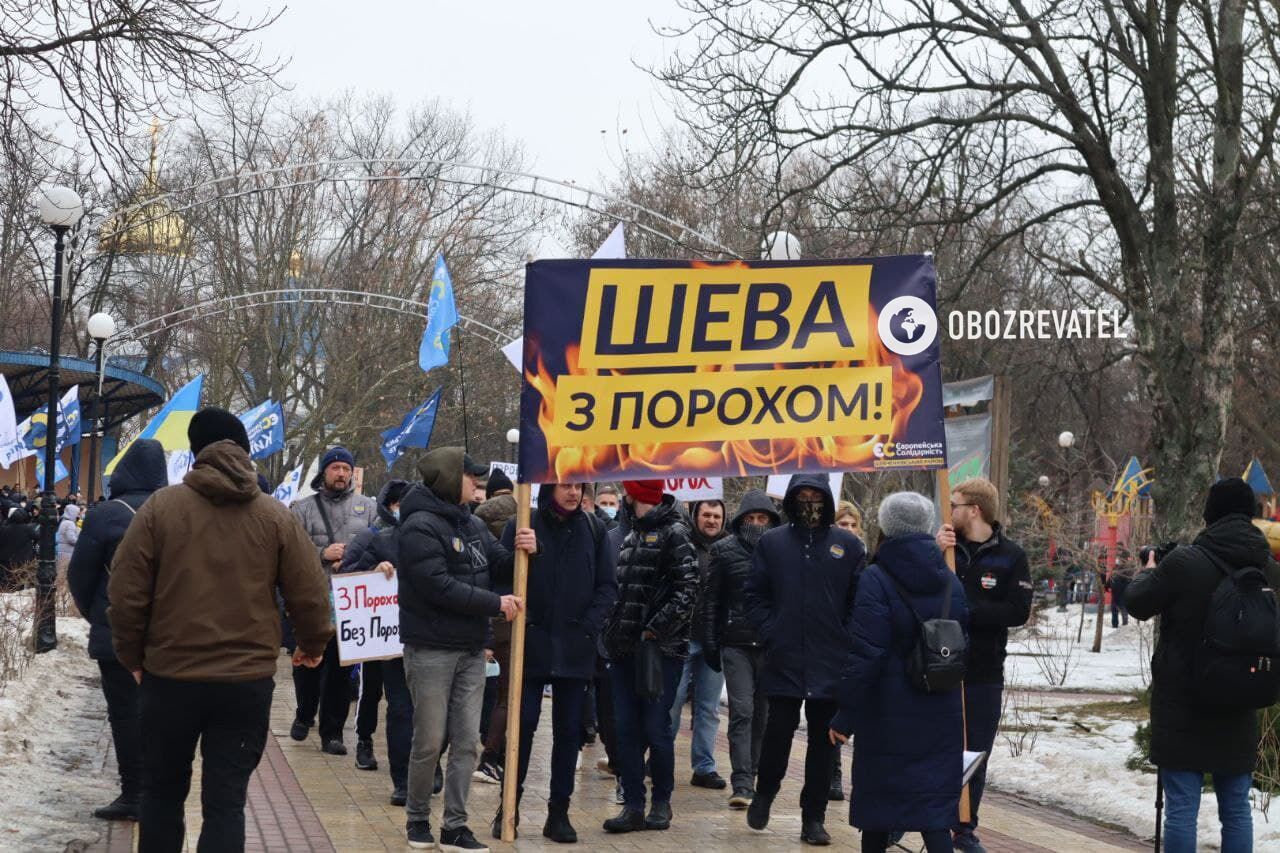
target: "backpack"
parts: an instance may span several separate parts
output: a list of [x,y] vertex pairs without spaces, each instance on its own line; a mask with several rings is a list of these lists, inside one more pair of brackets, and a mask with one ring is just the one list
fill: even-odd
[[1255,566],[1232,569],[1225,566],[1204,548],[1199,549],[1223,575],[1209,601],[1202,641],[1192,658],[1193,683],[1196,696],[1202,704],[1223,709],[1266,708],[1280,700],[1280,606],[1264,572]]
[[882,568],[918,625],[918,637],[907,659],[907,675],[913,686],[922,692],[934,694],[946,692],[960,687],[965,677],[967,654],[967,639],[960,622],[948,618],[952,596],[949,585],[945,592],[940,617],[923,621],[912,605],[909,594],[896,578]]

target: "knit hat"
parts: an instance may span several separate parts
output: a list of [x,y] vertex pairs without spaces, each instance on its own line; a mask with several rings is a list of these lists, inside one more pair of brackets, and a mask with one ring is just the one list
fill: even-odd
[[354,468],[355,462],[353,455],[345,448],[341,446],[335,446],[328,449],[324,454],[321,461],[319,470],[322,473],[332,464],[340,462],[348,465]]
[[635,501],[651,505],[656,505],[662,502],[665,484],[662,479],[652,479],[650,480],[631,480],[623,481],[623,487],[626,493]]
[[500,469],[495,468],[489,475],[486,487],[486,499],[492,498],[497,492],[503,491],[510,492],[514,490],[514,485],[508,476]]
[[1228,514],[1239,513],[1251,518],[1254,514],[1257,501],[1252,489],[1242,478],[1234,477],[1218,481],[1210,487],[1203,514],[1205,524],[1212,524]]
[[879,528],[885,537],[894,537],[915,534],[933,534],[935,527],[935,518],[933,502],[928,498],[918,493],[907,491],[890,494],[881,502],[878,511]]
[[222,440],[232,440],[242,448],[246,453],[250,453],[250,444],[246,430],[239,418],[227,410],[216,407],[207,407],[196,412],[192,417],[187,430],[190,449],[195,457],[208,446]]

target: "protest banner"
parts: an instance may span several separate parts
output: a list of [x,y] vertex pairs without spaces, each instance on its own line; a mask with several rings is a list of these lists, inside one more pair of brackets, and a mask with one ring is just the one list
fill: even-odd
[[935,272],[930,256],[902,256],[864,260],[711,263],[649,260],[552,260],[532,262],[527,268],[520,457],[525,482],[588,481],[659,476],[744,476],[830,470],[937,469],[945,465]]
[[682,477],[680,478],[667,478],[665,482],[665,492],[673,494],[678,501],[687,502],[710,500],[723,500],[723,479],[719,477]]
[[394,659],[403,656],[403,648],[399,632],[398,577],[388,579],[380,571],[333,575],[331,581],[337,628],[338,648],[340,663],[344,666],[365,661]]

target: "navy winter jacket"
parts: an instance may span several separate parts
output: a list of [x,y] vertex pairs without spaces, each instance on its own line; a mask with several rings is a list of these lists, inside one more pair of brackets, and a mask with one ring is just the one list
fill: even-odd
[[830,728],[854,737],[854,751],[850,823],[865,831],[920,831],[950,829],[957,821],[962,777],[963,729],[960,688],[935,695],[914,688],[907,675],[907,659],[918,638],[918,624],[890,575],[906,590],[921,620],[940,617],[945,594],[952,596],[948,617],[968,626],[968,613],[963,585],[948,569],[933,537],[922,533],[886,539],[860,579],[853,618],[853,649],[845,665],[838,696],[840,708]]
[[958,535],[955,551],[956,573],[964,587],[971,616],[971,638],[966,682],[978,684],[1002,684],[1009,628],[1026,624],[1030,615],[1033,593],[1027,558],[1021,547],[1004,535],[999,523],[994,523],[992,536],[985,542],[973,543]]
[[107,592],[111,563],[117,547],[136,512],[153,492],[168,485],[167,465],[162,445],[155,439],[139,439],[130,446],[108,482],[110,500],[96,505],[87,515],[68,567],[68,585],[80,612],[90,623],[88,653],[93,660],[116,661],[107,611],[109,602]]
[[[617,598],[616,563],[618,554],[610,545],[605,524],[579,508],[563,520],[552,508],[554,484],[542,485],[538,497],[539,507],[531,519],[540,550],[531,560],[528,576],[524,676],[533,679],[564,678],[590,680],[595,672],[596,642]],[[514,550],[515,520],[511,520],[503,533],[502,544],[509,550]]]
[[[835,506],[826,475],[797,475],[791,479],[783,506],[791,523],[765,533],[754,550],[752,572],[746,587],[747,617],[755,624],[766,649],[766,661],[761,677],[761,688],[766,695],[808,699],[833,699],[844,660],[850,648],[850,624],[859,573],[865,562],[865,550],[857,536],[834,526]],[[822,492],[826,502],[820,526],[812,528],[796,523],[795,494],[805,486]]]

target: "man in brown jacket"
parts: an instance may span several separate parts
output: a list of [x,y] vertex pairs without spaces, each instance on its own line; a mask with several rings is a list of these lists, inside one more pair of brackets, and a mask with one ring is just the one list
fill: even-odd
[[138,679],[144,767],[140,819],[139,853],[175,853],[183,848],[185,830],[183,817],[197,741],[201,741],[203,822],[198,850],[241,851],[245,849],[244,808],[249,777],[261,758],[267,736],[281,630],[274,594],[278,586],[291,616],[298,644],[294,663],[316,667],[333,632],[326,579],[303,527],[282,504],[260,491],[244,427],[232,413],[211,407],[194,415],[187,432],[196,463],[181,484],[158,490],[138,511],[114,557],[108,589],[114,648],[119,662]]

